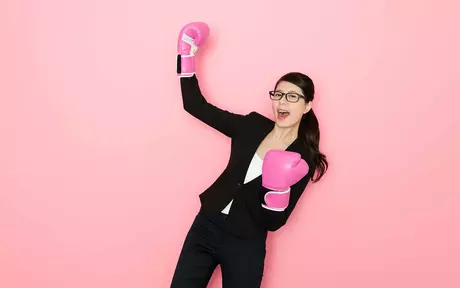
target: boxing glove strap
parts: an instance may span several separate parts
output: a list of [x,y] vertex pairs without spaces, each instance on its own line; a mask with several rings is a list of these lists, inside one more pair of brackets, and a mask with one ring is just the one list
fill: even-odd
[[268,210],[279,212],[283,212],[286,208],[286,207],[281,208],[277,208],[268,206],[265,204],[261,204],[262,207]]
[[[189,61],[193,61],[192,56],[188,55],[182,55],[178,54],[177,57],[176,61],[177,63],[177,74],[179,78],[186,77],[191,77],[195,74],[194,72],[194,67],[193,62],[191,62]],[[192,67],[193,69],[190,71],[183,71],[187,68],[185,67]],[[183,61],[188,62],[188,66],[187,64],[183,65],[184,64]],[[187,58],[183,60],[182,61],[183,58]]]
[[[283,191],[271,191],[267,192],[264,196],[264,203],[261,204],[263,208],[274,211],[280,212],[284,211],[287,207],[289,202],[289,194],[291,190],[290,187],[289,188]],[[280,203],[274,203],[268,199],[268,196],[272,196],[274,195],[278,195],[281,199]],[[272,205],[270,205],[270,201]],[[284,205],[281,203],[285,203]]]
[[178,53],[176,61],[177,65],[177,74],[180,74],[182,69],[181,68],[181,55],[179,54]]
[[279,195],[289,193],[291,190],[290,186],[289,188],[285,189],[287,190],[281,191],[275,191],[271,190],[265,194],[265,197],[268,193],[273,194],[281,194]]

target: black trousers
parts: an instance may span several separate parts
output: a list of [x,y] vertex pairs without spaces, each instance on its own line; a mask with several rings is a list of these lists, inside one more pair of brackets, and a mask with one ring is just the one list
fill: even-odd
[[246,240],[234,237],[225,231],[225,221],[226,215],[222,214],[212,217],[205,216],[200,213],[198,213],[185,239],[177,264],[170,288],[205,288],[207,285],[217,265],[220,265],[222,274],[223,288],[256,288],[260,287],[262,281],[266,251],[266,237],[261,237],[260,239]]

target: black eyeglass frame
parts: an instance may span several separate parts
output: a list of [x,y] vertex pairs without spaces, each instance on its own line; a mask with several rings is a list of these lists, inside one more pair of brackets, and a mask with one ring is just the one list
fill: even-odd
[[[302,95],[295,92],[288,92],[286,93],[278,91],[269,91],[269,93],[270,99],[278,101],[285,97],[288,102],[292,103],[296,103],[302,98],[306,100],[306,97]],[[296,101],[290,101],[288,98],[288,94],[295,95],[298,97]],[[281,97],[277,98],[275,97],[275,93],[280,93],[281,95]]]

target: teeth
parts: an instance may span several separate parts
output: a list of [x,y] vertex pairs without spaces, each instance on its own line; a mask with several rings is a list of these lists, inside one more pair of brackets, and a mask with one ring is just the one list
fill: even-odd
[[278,110],[278,115],[281,116],[285,116],[289,115],[289,112],[282,110]]

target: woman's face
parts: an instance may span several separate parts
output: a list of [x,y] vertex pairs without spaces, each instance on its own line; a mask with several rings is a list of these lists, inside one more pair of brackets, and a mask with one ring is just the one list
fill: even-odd
[[306,99],[304,98],[302,90],[297,86],[289,82],[281,81],[271,95],[272,99],[272,109],[274,114],[275,122],[279,127],[288,127],[296,125],[299,123],[303,115],[308,112],[311,108],[311,102],[306,102]]

